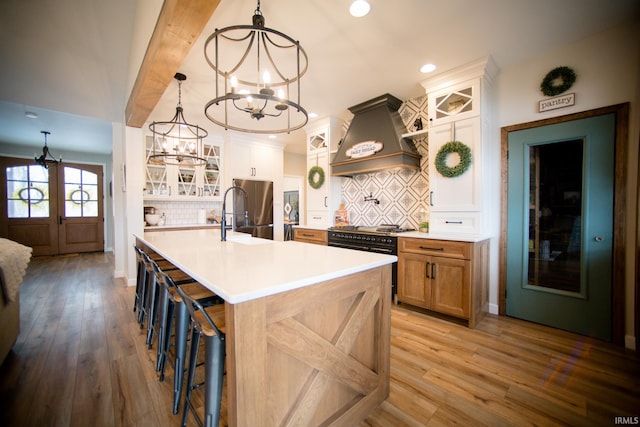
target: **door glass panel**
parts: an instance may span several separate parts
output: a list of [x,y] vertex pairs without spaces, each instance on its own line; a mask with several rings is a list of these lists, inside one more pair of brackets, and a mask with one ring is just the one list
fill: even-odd
[[7,185],[7,218],[38,218],[49,217],[49,200],[48,177],[48,170],[38,165],[6,167]]
[[98,216],[97,200],[98,196],[97,178],[97,174],[87,171],[70,167],[64,167],[65,211],[65,217],[94,217]]
[[581,234],[582,214],[583,140],[573,140],[533,146],[529,147],[529,221],[528,234],[529,244],[528,267],[528,286],[548,291],[566,293],[582,293],[581,258],[582,238]]

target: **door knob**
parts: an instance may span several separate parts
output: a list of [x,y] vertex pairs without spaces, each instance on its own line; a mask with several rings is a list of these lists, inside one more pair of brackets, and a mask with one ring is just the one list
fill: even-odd
[[604,239],[603,237],[599,236],[595,236],[594,239],[594,241],[598,242],[602,242]]

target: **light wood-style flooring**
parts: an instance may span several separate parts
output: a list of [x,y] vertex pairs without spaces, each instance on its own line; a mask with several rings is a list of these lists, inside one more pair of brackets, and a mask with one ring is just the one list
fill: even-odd
[[[616,417],[640,416],[640,361],[636,355],[617,347],[580,336],[505,317],[489,316],[474,330],[394,305],[392,309],[391,370],[391,396],[360,426],[480,426],[549,426],[553,425],[596,426],[616,425]],[[155,371],[155,350],[148,350],[132,310],[134,289],[113,278],[113,259],[111,254],[94,253],[71,256],[35,258],[31,263],[21,290],[21,332],[12,352],[0,369],[0,425],[12,426],[178,426],[181,418],[171,414],[172,375],[160,384]],[[224,402],[222,425],[226,422]]]

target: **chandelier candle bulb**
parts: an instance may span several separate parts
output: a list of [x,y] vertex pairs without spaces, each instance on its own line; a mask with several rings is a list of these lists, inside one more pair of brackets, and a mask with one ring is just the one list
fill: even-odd
[[234,75],[235,76],[231,76],[230,82],[231,88],[231,93],[235,95],[236,91],[238,84],[238,80],[236,76]]

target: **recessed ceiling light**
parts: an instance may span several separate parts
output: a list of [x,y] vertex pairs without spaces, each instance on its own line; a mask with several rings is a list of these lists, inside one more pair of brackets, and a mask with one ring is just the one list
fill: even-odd
[[370,10],[370,6],[368,2],[364,0],[356,0],[352,2],[352,3],[349,10],[350,10],[350,14],[355,17],[362,17],[368,14]]
[[318,114],[313,112],[310,112],[308,115],[309,118],[317,118],[318,116]]
[[427,63],[420,68],[420,70],[422,73],[426,73],[433,72],[436,68],[435,64]]
[[32,119],[35,119],[39,117],[37,113],[30,111],[25,111],[25,116]]
[[269,139],[276,139],[276,135],[271,134],[271,135],[268,136]]

